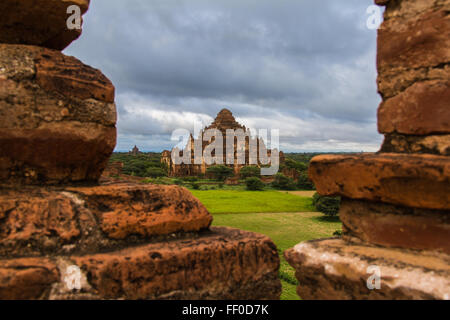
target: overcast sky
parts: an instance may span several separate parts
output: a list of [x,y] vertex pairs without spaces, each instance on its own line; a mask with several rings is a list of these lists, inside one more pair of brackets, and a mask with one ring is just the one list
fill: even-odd
[[143,151],[158,151],[172,148],[175,144],[170,138],[172,131],[178,128],[193,130],[193,120],[201,120],[206,126],[224,106],[231,110],[239,122],[253,128],[280,129],[280,149],[287,152],[330,151],[377,151],[382,139],[376,128],[376,110],[380,101],[376,86],[376,30],[368,30],[366,8],[373,4],[373,0],[123,0],[94,0],[85,16],[82,36],[63,52],[73,55],[89,65],[100,69],[115,84],[118,115],[118,138],[116,151],[129,151],[135,144]]

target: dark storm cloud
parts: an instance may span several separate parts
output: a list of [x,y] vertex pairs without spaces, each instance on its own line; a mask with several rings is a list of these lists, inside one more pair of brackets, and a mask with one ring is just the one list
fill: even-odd
[[280,127],[281,141],[290,150],[312,150],[316,144],[318,150],[335,150],[347,145],[351,150],[372,149],[380,142],[375,127],[375,114],[379,99],[376,90],[375,52],[376,48],[376,32],[366,28],[366,9],[373,0],[303,0],[238,0],[96,0],[91,3],[90,11],[86,14],[83,36],[65,51],[102,70],[116,85],[119,116],[119,139],[117,149],[128,148],[133,139],[139,139],[146,148],[169,148],[172,144],[168,138],[174,128],[189,127],[189,122],[197,118],[207,122],[223,107],[229,107],[241,121],[259,127]]

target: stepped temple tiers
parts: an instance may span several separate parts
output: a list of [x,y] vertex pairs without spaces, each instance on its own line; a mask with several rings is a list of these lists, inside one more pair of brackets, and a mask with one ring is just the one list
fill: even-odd
[[[250,130],[236,121],[232,113],[227,109],[223,109],[218,114],[214,121],[208,126],[204,128],[196,139],[190,134],[186,147],[182,150],[175,148],[171,151],[165,150],[162,154],[162,162],[166,163],[168,170],[170,176],[175,177],[194,176],[205,175],[208,167],[219,164],[223,164],[232,168],[237,176],[242,168],[249,165],[270,165],[274,168],[276,168],[272,174],[276,173],[277,169],[284,161],[284,154],[276,149],[268,151],[262,138],[252,137]],[[218,141],[216,137],[210,137],[217,134],[221,136],[222,142]],[[174,160],[175,156],[184,160],[180,163]],[[209,153],[213,159],[208,161]],[[215,148],[211,148],[214,143],[217,143]],[[216,151],[219,147],[221,154]]]
[[376,4],[386,6],[383,23],[378,31],[378,88],[383,100],[378,110],[378,131],[386,136],[379,153],[362,155],[325,155],[314,158],[310,166],[310,175],[321,195],[341,195],[342,201],[339,215],[343,225],[343,237],[305,242],[285,252],[285,257],[295,269],[299,283],[298,294],[305,299],[450,299],[450,65],[450,0],[376,0]]
[[114,86],[100,71],[60,52],[80,35],[80,30],[68,30],[66,24],[68,6],[78,5],[82,14],[88,10],[90,0],[39,0],[1,0],[0,8],[0,299],[280,299],[281,285],[278,277],[279,259],[276,246],[268,237],[235,229],[210,227],[213,218],[205,207],[186,189],[176,186],[165,186],[122,182],[99,184],[99,179],[116,144],[116,114]]

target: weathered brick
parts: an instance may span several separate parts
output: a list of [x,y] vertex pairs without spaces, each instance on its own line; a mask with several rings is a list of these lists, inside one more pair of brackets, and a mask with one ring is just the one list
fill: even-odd
[[324,155],[313,158],[310,165],[309,174],[315,185],[319,194],[326,195],[337,195],[354,199],[363,199],[420,208],[450,210],[450,159],[444,156],[383,153],[380,154],[342,155]]

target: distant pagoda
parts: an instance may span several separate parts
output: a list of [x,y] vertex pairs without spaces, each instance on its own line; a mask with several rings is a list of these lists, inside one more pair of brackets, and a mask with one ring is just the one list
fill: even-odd
[[131,151],[129,151],[129,154],[135,156],[139,155],[141,153],[137,146],[135,145]]

